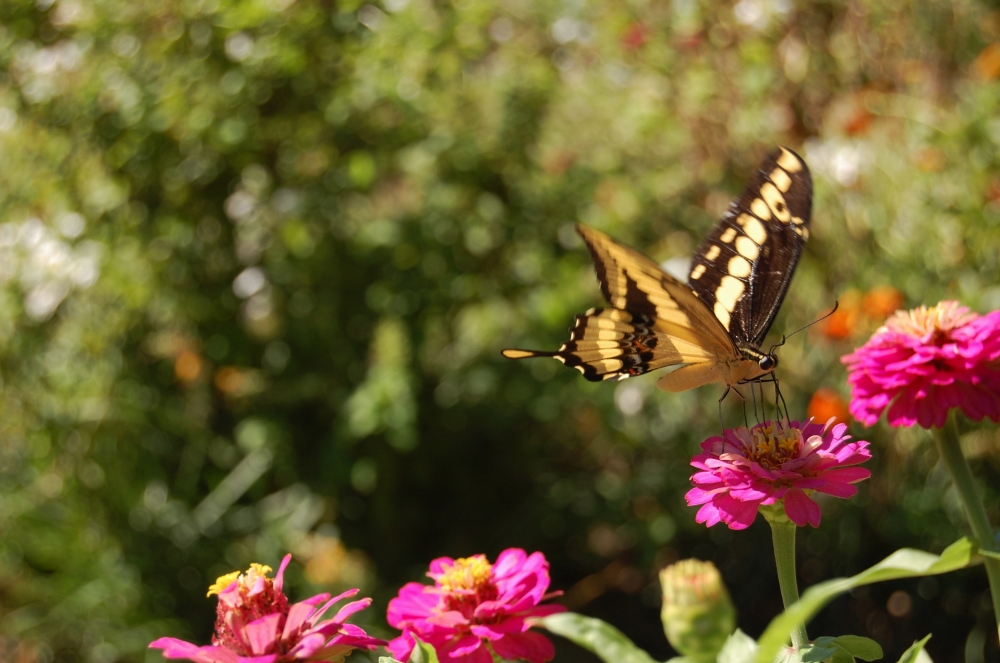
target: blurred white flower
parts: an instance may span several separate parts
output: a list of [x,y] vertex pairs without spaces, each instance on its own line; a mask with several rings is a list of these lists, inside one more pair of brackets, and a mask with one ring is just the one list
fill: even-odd
[[249,267],[241,272],[236,278],[233,283],[233,291],[239,298],[246,299],[251,297],[261,291],[267,285],[267,280],[265,272],[259,267]]

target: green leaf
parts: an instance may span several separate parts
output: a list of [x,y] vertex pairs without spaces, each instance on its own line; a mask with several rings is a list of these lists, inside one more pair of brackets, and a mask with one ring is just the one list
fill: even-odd
[[836,655],[840,649],[834,642],[832,637],[819,637],[812,644],[803,649],[801,659],[803,663],[818,663],[826,660]]
[[422,641],[416,636],[411,634],[416,643],[409,659],[410,663],[439,663],[435,649],[430,645]]
[[923,648],[931,637],[930,633],[921,640],[915,642],[902,655],[897,663],[933,663],[930,657]]
[[607,663],[657,663],[646,652],[640,649],[619,630],[601,620],[567,612],[552,615],[542,619],[538,622],[551,632],[562,636],[592,652]]
[[845,635],[834,638],[832,642],[849,653],[852,657],[868,661],[880,660],[883,656],[883,651],[878,643],[871,639],[860,636],[852,635]]
[[402,663],[391,657],[387,656],[381,656],[383,657],[379,657],[378,662],[381,663]]
[[757,643],[749,636],[744,633],[739,629],[737,629],[727,640],[718,656],[718,663],[749,663],[753,658],[757,651]]
[[857,587],[893,579],[941,574],[970,566],[982,560],[976,555],[977,545],[967,538],[962,538],[948,547],[938,556],[922,551],[904,548],[896,551],[877,564],[849,578],[832,579],[809,588],[798,601],[773,620],[760,638],[755,663],[771,663],[788,641],[792,629],[798,624],[807,622],[829,602],[838,595]]
[[985,550],[980,548],[978,551],[980,555],[987,557],[996,559],[1000,559],[1000,552],[991,551],[989,550]]

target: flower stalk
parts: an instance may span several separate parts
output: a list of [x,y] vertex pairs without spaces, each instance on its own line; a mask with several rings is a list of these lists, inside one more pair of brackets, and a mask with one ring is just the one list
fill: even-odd
[[[994,552],[998,551],[997,542],[989,523],[985,507],[977,491],[967,460],[962,452],[955,413],[952,413],[947,424],[941,428],[933,429],[934,437],[941,459],[950,475],[963,504],[973,535],[977,540],[981,549]],[[1000,560],[984,556],[984,562],[989,582],[998,635],[1000,635]]]
[[[796,569],[795,540],[797,527],[780,509],[772,508],[766,508],[761,510],[771,527],[776,566],[779,583],[783,604],[786,610],[799,600]],[[809,643],[807,632],[804,624],[799,624],[791,633],[792,646],[796,650],[800,650]]]

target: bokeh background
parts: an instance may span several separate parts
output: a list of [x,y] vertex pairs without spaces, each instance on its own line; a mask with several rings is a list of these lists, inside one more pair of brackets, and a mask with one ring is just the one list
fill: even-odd
[[[601,301],[589,259],[573,228],[582,221],[663,260],[684,261],[774,144],[790,145],[805,157],[815,177],[813,233],[777,323],[775,340],[841,302],[837,315],[792,338],[780,351],[782,386],[794,414],[845,415],[846,379],[838,358],[863,341],[893,309],[955,297],[980,312],[1000,307],[1000,10],[986,2],[596,0],[3,0],[0,14],[0,658],[20,663],[158,661],[147,642],[166,634],[208,642],[215,609],[205,590],[217,575],[293,552],[292,595],[357,585],[376,602],[359,621],[382,636],[387,599],[438,555],[495,554],[512,545],[545,552],[568,607],[610,620],[661,660],[673,655],[659,628],[657,569],[684,556],[714,560],[734,595],[743,629],[755,637],[781,608],[767,526],[760,521],[744,533],[699,526],[684,501],[691,454],[718,427],[717,388],[671,395],[654,390],[655,375],[618,384],[591,384],[552,361],[509,362],[501,347],[557,348],[576,314]],[[823,523],[800,536],[801,585],[859,571],[902,545],[938,551],[964,532],[959,505],[925,431],[853,426],[874,445],[873,475],[854,500],[824,502]],[[880,584],[838,599],[809,626],[812,636],[856,633],[877,639],[889,660],[930,631],[929,651],[938,663],[1000,661],[982,568],[931,579]],[[997,430],[979,426],[963,438],[997,523],[1000,462]],[[587,653],[560,641],[558,661],[594,661]],[[732,398],[723,413],[731,426],[743,418]]]

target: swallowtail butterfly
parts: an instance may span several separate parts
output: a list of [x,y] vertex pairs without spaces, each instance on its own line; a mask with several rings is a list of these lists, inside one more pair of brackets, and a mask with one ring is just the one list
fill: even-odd
[[790,149],[780,148],[767,157],[742,195],[735,200],[694,254],[687,285],[666,273],[653,261],[596,230],[582,226],[577,227],[591,253],[602,291],[611,308],[592,309],[577,317],[568,342],[555,352],[508,349],[502,352],[508,358],[552,357],[580,371],[589,381],[620,380],[663,367],[681,366],[660,378],[656,386],[675,393],[717,381],[729,387],[761,379],[774,371],[778,358],[760,348],[782,302],[809,233],[812,195],[811,175],[804,161]]

